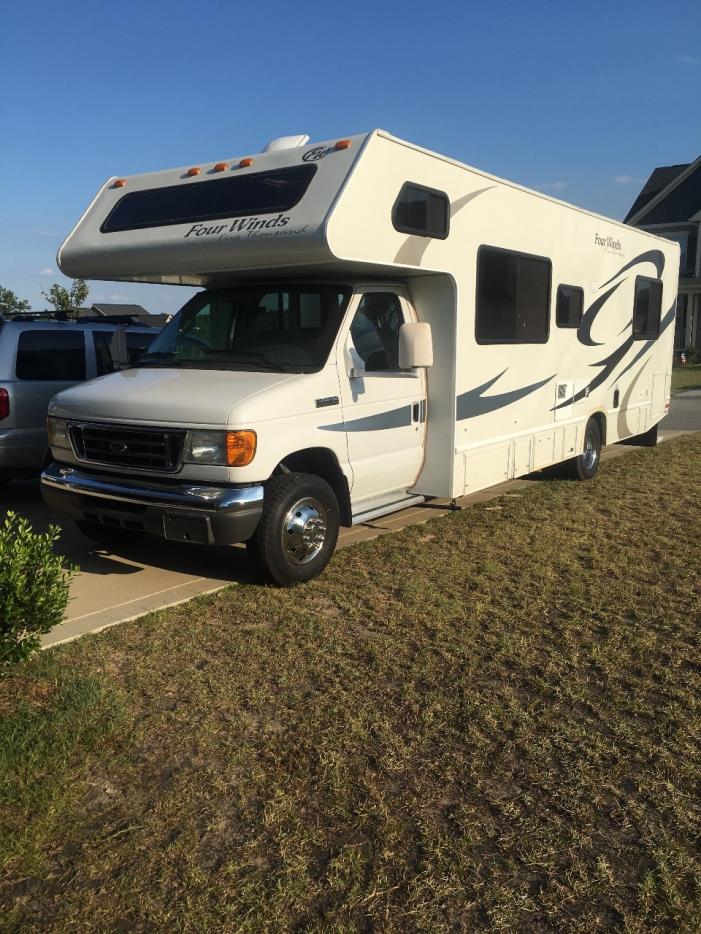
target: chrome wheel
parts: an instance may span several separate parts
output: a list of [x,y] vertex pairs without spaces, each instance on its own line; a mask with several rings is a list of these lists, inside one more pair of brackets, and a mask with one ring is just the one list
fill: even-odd
[[596,438],[595,433],[588,430],[585,436],[584,450],[582,455],[582,459],[585,470],[589,473],[595,469],[599,456],[599,451]]
[[294,504],[285,516],[282,525],[282,548],[287,559],[294,564],[305,564],[313,560],[321,551],[326,540],[328,528],[328,518],[326,509],[316,498],[305,497]]

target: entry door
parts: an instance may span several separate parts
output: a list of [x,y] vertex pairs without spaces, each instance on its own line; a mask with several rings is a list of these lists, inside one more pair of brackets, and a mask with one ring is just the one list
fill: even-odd
[[[413,312],[404,297],[385,289],[366,289],[353,299],[357,306],[339,346],[339,367],[343,413],[353,480],[351,492],[354,512],[362,502],[387,498],[413,487],[422,465],[426,423],[425,370],[399,370],[399,328],[403,322],[415,320]],[[349,377],[348,369],[351,364],[364,366],[364,375],[356,378]]]

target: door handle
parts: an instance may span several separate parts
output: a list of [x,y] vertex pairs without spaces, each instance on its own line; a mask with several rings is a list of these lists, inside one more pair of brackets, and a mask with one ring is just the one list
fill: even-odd
[[413,404],[412,409],[412,422],[416,423],[425,421],[426,409],[426,404],[425,400],[422,400]]

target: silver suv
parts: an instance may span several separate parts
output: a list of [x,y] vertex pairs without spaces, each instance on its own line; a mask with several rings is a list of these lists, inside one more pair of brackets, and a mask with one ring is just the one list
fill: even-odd
[[121,365],[133,363],[145,352],[160,329],[134,324],[130,318],[84,318],[77,321],[65,321],[34,315],[18,315],[10,319],[0,316],[0,483],[10,479],[39,473],[47,458],[48,446],[46,423],[48,404],[56,393],[76,383],[111,373]]

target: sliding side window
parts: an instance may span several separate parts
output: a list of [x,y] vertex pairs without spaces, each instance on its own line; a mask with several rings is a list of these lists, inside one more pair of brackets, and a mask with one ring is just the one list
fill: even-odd
[[393,207],[392,216],[393,225],[397,231],[422,236],[443,239],[447,238],[449,231],[450,207],[448,195],[444,192],[405,182]]
[[489,246],[481,246],[478,252],[476,321],[476,338],[478,343],[546,343],[548,338],[551,279],[551,264],[549,259],[509,251]]
[[659,335],[662,300],[662,281],[639,276],[635,281],[635,292],[633,316],[633,338],[643,340],[656,339]]
[[583,289],[577,287],[565,285],[560,285],[557,290],[556,313],[556,323],[559,328],[578,328],[582,320],[584,297]]

